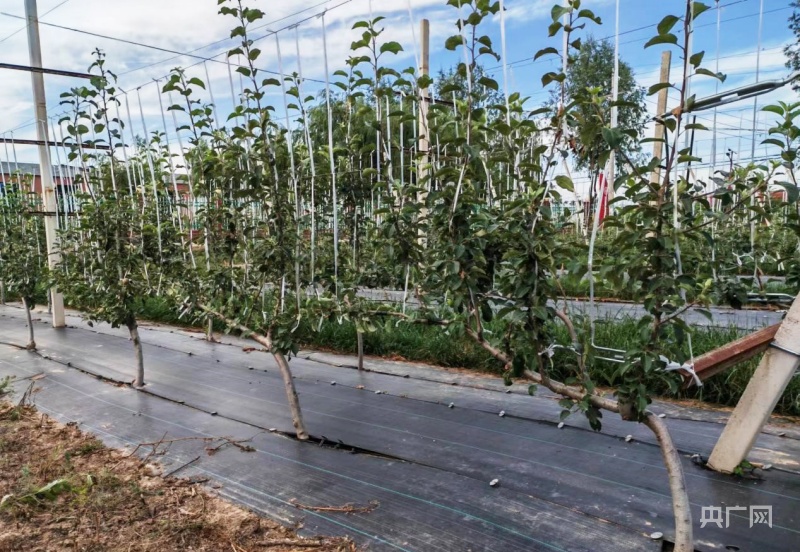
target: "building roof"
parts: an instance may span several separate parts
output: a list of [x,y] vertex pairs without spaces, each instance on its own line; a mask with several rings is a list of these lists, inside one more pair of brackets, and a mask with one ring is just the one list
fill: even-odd
[[[40,176],[40,165],[37,163],[16,163],[13,161],[7,161],[0,159],[0,173],[7,175],[15,174],[18,171],[24,175]],[[74,167],[62,164],[60,167],[57,165],[53,165],[53,170],[54,176],[58,177],[59,171],[64,174],[71,174],[71,171],[79,170]]]

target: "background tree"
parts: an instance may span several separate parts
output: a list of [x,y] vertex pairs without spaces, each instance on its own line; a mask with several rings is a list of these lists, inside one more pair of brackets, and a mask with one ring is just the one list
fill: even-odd
[[20,298],[25,309],[29,335],[28,349],[36,350],[31,314],[31,310],[34,306],[39,284],[45,279],[47,270],[42,253],[42,246],[44,242],[42,218],[35,212],[39,210],[38,196],[33,193],[26,193],[21,190],[5,191],[0,204],[0,231],[3,237],[0,243],[0,278],[6,287],[7,292]]
[[[566,104],[576,103],[574,109],[570,109],[569,123],[574,132],[576,165],[580,169],[596,170],[600,153],[607,149],[601,130],[610,125],[612,102],[612,89],[614,69],[614,47],[609,41],[596,39],[590,36],[580,46],[580,50],[567,70],[565,84]],[[618,127],[627,130],[634,130],[639,134],[647,121],[647,110],[645,104],[645,88],[638,85],[630,65],[620,59],[619,66],[619,94]],[[629,157],[634,157],[641,150],[637,142],[627,135],[623,140],[618,153],[619,162],[623,160],[623,153]],[[551,106],[557,106],[558,96],[554,94],[550,101]],[[592,96],[600,97],[602,101],[589,101]]]
[[[795,40],[784,47],[784,53],[787,57],[786,67],[794,71],[800,71],[800,0],[794,0],[789,4],[793,11],[789,17],[788,22],[789,29],[794,33]],[[791,85],[795,91],[800,91],[800,82],[796,81]]]
[[[163,264],[164,252],[162,242],[160,206],[151,200],[144,206],[133,196],[124,171],[114,157],[114,150],[121,141],[121,125],[108,112],[116,101],[115,75],[104,68],[105,56],[98,49],[95,61],[88,70],[95,75],[89,87],[80,87],[62,95],[62,105],[68,105],[73,114],[66,116],[68,136],[65,140],[71,149],[69,161],[78,159],[82,166],[94,165],[92,169],[80,171],[77,183],[90,193],[81,195],[81,207],[76,221],[60,231],[59,242],[61,259],[58,267],[52,271],[53,280],[64,293],[70,304],[82,310],[87,320],[107,322],[113,327],[127,326],[134,347],[136,366],[133,387],[144,387],[143,355],[136,316],[144,298],[150,294],[151,282],[147,268]],[[156,221],[157,247],[149,247],[146,220]],[[108,146],[108,153],[101,154],[89,153],[82,145]],[[156,184],[147,182],[146,189],[153,189]],[[90,129],[94,130],[96,138],[91,139]],[[154,258],[148,257],[147,251],[153,251]]]

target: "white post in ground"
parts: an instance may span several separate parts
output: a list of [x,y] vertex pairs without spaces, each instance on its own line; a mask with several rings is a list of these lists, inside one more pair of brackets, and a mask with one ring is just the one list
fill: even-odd
[[[420,155],[418,162],[418,179],[417,186],[422,187],[422,181],[427,177],[430,160],[429,156],[430,142],[428,123],[428,115],[430,94],[427,86],[420,89],[419,107],[418,112],[419,116],[418,123],[418,151]],[[427,77],[429,74],[429,63],[430,55],[429,51],[430,39],[430,24],[428,19],[421,19],[420,24],[421,48],[421,61],[419,69],[419,77]],[[419,198],[424,199],[427,194],[421,194]]]
[[732,473],[746,458],[763,426],[768,420],[780,398],[800,365],[800,295],[798,295],[779,329],[772,344],[763,357],[725,428],[709,459],[708,464],[712,469],[725,473]]
[[[57,220],[56,214],[57,202],[48,152],[49,144],[47,110],[43,74],[33,71],[31,75],[35,109],[37,136],[40,143],[39,152],[40,170],[46,239],[48,265],[52,268],[59,262],[59,254],[56,246]],[[42,61],[39,34],[37,5],[35,0],[25,0],[30,65],[35,68],[42,68]],[[53,322],[55,328],[65,327],[65,319],[63,297],[54,287],[51,291],[51,299]]]

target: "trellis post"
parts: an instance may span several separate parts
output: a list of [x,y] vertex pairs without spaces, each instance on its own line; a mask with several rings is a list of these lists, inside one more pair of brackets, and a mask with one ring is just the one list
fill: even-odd
[[[58,264],[60,257],[56,242],[57,225],[56,210],[57,203],[48,150],[49,145],[47,109],[43,77],[42,72],[32,71],[31,76],[34,99],[37,131],[43,206],[45,213],[44,219],[48,260],[48,264],[51,269]],[[38,23],[38,16],[36,0],[25,0],[26,17],[28,22],[27,29],[30,63],[33,68],[42,68],[42,62]],[[65,327],[65,318],[63,296],[53,287],[50,291],[53,322],[55,328]]]
[[799,294],[777,332],[774,340],[768,348],[729,420],[709,459],[708,464],[712,469],[725,473],[732,473],[746,458],[763,426],[768,420],[780,398],[800,365],[800,294]]

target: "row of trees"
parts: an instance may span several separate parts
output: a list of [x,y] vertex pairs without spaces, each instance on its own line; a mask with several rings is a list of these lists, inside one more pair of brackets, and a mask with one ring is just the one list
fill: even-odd
[[[484,59],[499,59],[481,24],[500,10],[489,0],[451,0],[447,3],[469,11],[445,45],[466,57],[437,94],[448,101],[421,106],[430,77],[393,69],[391,60],[403,46],[384,40],[380,17],[355,24],[360,35],[335,85],[340,101],[329,91],[318,100],[304,94],[298,75],[267,79],[256,65],[260,55],[249,31],[265,14],[239,0],[220,0],[220,13],[235,22],[231,36],[240,42],[228,55],[246,60],[237,70],[247,81],[242,100],[223,127],[194,92],[205,83],[177,68],[163,89],[186,145],[177,156],[166,147],[164,135],[155,132],[133,158],[125,157],[124,123],[114,116],[121,97],[102,52],[97,52],[91,84],[62,95],[72,112],[66,123],[73,162],[81,167],[82,207],[59,234],[61,262],[48,276],[87,317],[128,328],[136,351],[135,388],[146,384],[137,324],[137,305],[151,295],[166,296],[184,318],[205,324],[215,320],[263,345],[281,369],[297,439],[309,438],[288,361],[297,348],[295,332],[302,321],[352,320],[361,334],[381,324],[429,324],[473,340],[504,364],[507,380],[521,376],[562,396],[563,417],[579,411],[599,431],[604,411],[650,427],[661,445],[673,489],[677,551],[692,551],[691,516],[680,461],[663,422],[647,410],[652,398],[647,383],[659,379],[676,388],[681,378],[668,367],[690,361],[689,328],[681,318],[688,308],[709,303],[715,282],[682,266],[679,244],[700,244],[714,239],[709,229],[734,217],[751,218],[760,214],[753,198],[766,192],[778,173],[787,174],[790,204],[783,206],[788,228],[800,236],[794,168],[797,147],[796,104],[768,108],[782,119],[772,139],[781,142],[783,159],[722,174],[707,191],[676,169],[698,159],[681,145],[684,133],[692,130],[680,108],[658,123],[666,128],[664,159],[640,159],[642,111],[635,108],[642,95],[624,71],[621,106],[630,110],[616,129],[609,126],[609,90],[591,85],[591,76],[575,69],[608,46],[576,38],[580,28],[601,21],[577,0],[553,7],[550,36],[567,34],[568,51],[542,50],[537,56],[564,56],[572,71],[547,73],[543,82],[557,88],[555,109],[530,110],[520,94],[499,95],[499,84],[479,68]],[[564,296],[557,274],[566,269],[572,275],[590,274],[645,305],[647,312],[638,323],[638,345],[625,352],[614,397],[598,393],[585,367],[598,356],[590,325],[556,306]],[[615,183],[621,208],[604,224],[612,229],[614,257],[575,263],[575,243],[563,239],[563,225],[550,208],[573,183],[556,171],[563,158],[577,151],[580,161],[597,170],[617,155],[622,169]],[[2,278],[28,301],[19,266],[22,259],[42,260],[32,245],[40,236],[38,219],[26,205],[6,202],[1,216],[16,249],[2,242]],[[690,74],[702,74],[702,54],[687,55],[692,24],[708,7],[689,1],[683,18],[667,16],[648,45],[669,44],[685,58],[682,82],[673,85],[685,107],[691,103],[683,94]],[[407,294],[418,297],[419,307],[396,309],[363,301],[356,292],[393,266]],[[567,349],[572,377],[562,382],[551,378],[555,348]],[[291,124],[276,118],[266,92],[282,89]],[[665,359],[663,352],[677,347],[687,351],[680,359]],[[569,328],[570,342],[558,342],[558,324]],[[488,333],[486,325],[500,320],[503,333]],[[108,146],[110,153],[101,153],[87,146]],[[672,30],[683,24],[684,42]],[[28,270],[34,285],[41,272]],[[431,145],[417,148],[422,136]],[[650,179],[658,167],[662,178]]]

